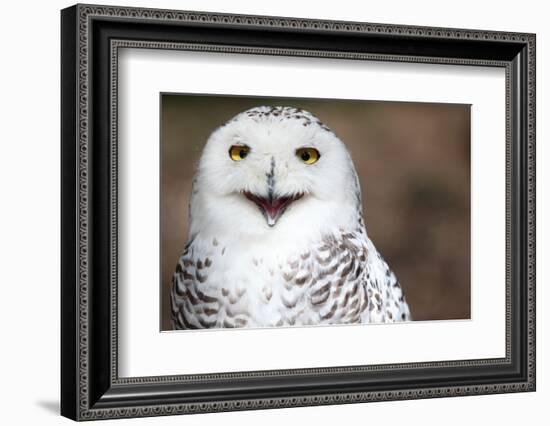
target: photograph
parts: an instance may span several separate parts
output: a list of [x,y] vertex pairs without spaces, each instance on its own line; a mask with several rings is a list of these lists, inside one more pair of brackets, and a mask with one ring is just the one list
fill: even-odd
[[161,331],[220,328],[251,328],[382,323],[437,320],[470,320],[470,105],[462,104],[237,96],[205,94],[160,93],[160,128],[161,324]]

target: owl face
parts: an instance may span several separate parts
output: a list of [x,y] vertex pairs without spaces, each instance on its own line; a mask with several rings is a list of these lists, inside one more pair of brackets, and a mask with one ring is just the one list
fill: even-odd
[[347,221],[358,214],[357,207],[360,197],[356,174],[350,157],[344,145],[333,132],[309,112],[289,107],[259,107],[241,113],[213,133],[204,148],[197,172],[191,204],[191,230],[197,232],[207,226],[218,228],[229,225],[243,234],[272,232],[284,230],[288,232],[297,227],[322,226],[324,221],[336,225],[342,221],[335,216]]

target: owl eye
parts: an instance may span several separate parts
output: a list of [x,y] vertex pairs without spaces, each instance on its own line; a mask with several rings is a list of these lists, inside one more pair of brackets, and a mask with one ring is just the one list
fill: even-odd
[[315,163],[319,160],[320,156],[320,155],[319,151],[314,148],[308,147],[304,147],[306,148],[300,148],[296,150],[296,155],[300,160],[306,164],[310,165]]
[[250,148],[248,146],[244,145],[232,145],[229,150],[229,154],[230,158],[234,161],[240,161],[246,158],[249,152],[250,152]]

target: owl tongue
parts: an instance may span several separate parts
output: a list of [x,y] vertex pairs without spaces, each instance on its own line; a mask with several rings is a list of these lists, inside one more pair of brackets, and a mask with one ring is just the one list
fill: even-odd
[[304,194],[297,194],[292,196],[272,197],[266,198],[253,194],[249,192],[245,192],[244,195],[258,206],[266,218],[267,222],[270,227],[274,226],[289,205],[294,201],[302,197]]

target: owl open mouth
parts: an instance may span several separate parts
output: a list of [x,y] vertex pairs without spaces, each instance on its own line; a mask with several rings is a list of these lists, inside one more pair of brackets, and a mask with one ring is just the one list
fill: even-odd
[[275,197],[270,195],[268,198],[262,197],[246,191],[242,193],[250,200],[256,204],[267,220],[267,224],[271,227],[275,225],[277,221],[291,203],[301,198],[305,194],[301,193],[290,196]]

